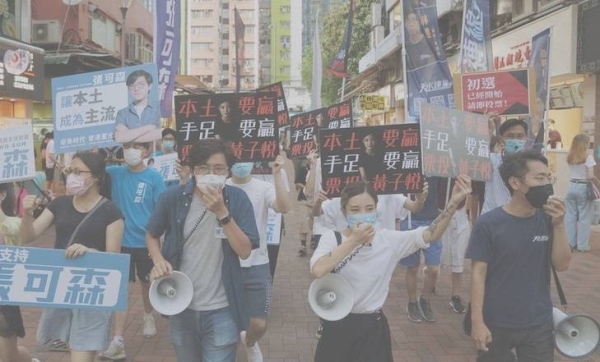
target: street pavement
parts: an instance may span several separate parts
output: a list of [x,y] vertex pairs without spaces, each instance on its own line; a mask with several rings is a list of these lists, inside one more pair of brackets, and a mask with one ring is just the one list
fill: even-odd
[[[315,334],[319,322],[307,303],[308,289],[311,281],[308,265],[309,257],[298,257],[297,252],[299,246],[298,227],[298,205],[294,205],[293,210],[285,216],[286,230],[281,246],[274,279],[273,300],[268,332],[259,343],[266,362],[312,362],[317,342]],[[442,270],[438,283],[437,292],[431,299],[436,318],[435,323],[413,323],[407,320],[405,310],[407,301],[403,271],[398,268],[391,282],[389,296],[385,304],[384,311],[388,318],[392,334],[394,362],[475,362],[472,343],[462,332],[462,315],[453,314],[448,304],[450,296],[450,274],[448,270]],[[569,302],[569,312],[575,314],[586,314],[600,320],[600,282],[600,229],[596,227],[591,240],[592,251],[588,253],[575,253],[568,271],[561,273],[561,280]],[[158,335],[146,340],[142,334],[142,303],[138,284],[130,295],[133,305],[125,334],[127,361],[152,362],[175,362],[176,358],[169,339],[168,321],[156,314]],[[70,361],[68,354],[59,352],[40,352],[35,339],[35,333],[40,314],[40,309],[22,308],[27,334],[21,343],[32,351],[34,356],[45,362]],[[32,246],[51,247],[54,239],[54,232],[50,229]],[[467,296],[469,277],[467,272],[465,276],[463,296]],[[584,360],[590,362],[600,362],[600,354],[596,354]],[[243,351],[238,349],[238,362],[246,361]],[[568,361],[562,358],[557,354],[557,361]],[[558,305],[554,288],[553,297]]]

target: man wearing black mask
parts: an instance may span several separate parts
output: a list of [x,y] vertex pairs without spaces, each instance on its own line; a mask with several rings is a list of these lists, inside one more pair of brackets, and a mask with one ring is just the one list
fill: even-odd
[[472,259],[471,298],[472,336],[479,354],[477,362],[500,361],[512,361],[511,351],[514,347],[519,362],[548,362],[554,360],[554,347],[552,305],[550,294],[550,262],[557,271],[567,270],[571,257],[571,251],[568,243],[564,224],[565,206],[563,200],[553,194],[552,181],[547,159],[537,151],[522,151],[506,157],[498,169],[512,196],[507,204],[492,210],[477,219],[465,257]]

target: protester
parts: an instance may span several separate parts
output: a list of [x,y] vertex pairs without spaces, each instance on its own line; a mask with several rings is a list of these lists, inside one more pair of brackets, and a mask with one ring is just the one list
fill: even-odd
[[[21,237],[24,242],[28,243],[38,238],[50,227],[54,225],[56,229],[55,249],[65,249],[65,258],[77,258],[89,252],[108,252],[119,253],[123,231],[123,216],[115,204],[110,201],[110,177],[105,171],[105,162],[103,158],[90,152],[80,152],[75,155],[68,171],[67,184],[68,196],[60,196],[54,199],[37,219],[33,220],[33,212],[41,201],[36,195],[28,195],[24,201],[25,214],[21,226]],[[102,350],[108,341],[111,323],[110,312],[84,309],[44,309],[38,326],[37,341],[44,344],[54,340],[67,342],[71,350],[71,362],[93,362],[97,351]],[[84,220],[88,214],[94,216]]]
[[49,132],[45,135],[48,139],[45,150],[45,163],[46,185],[46,189],[55,192],[54,177],[54,172],[57,165],[57,155],[55,152],[54,139],[53,132]]
[[548,138],[547,145],[552,149],[562,149],[563,146],[562,137],[560,133],[556,128],[555,120],[553,119],[549,119],[548,122]]
[[547,159],[537,151],[529,150],[507,156],[499,169],[502,179],[510,190],[511,197],[508,203],[480,216],[474,228],[466,255],[472,262],[471,285],[471,304],[472,338],[478,351],[478,362],[512,360],[511,351],[514,347],[519,362],[539,361],[549,362],[554,360],[554,343],[552,302],[550,294],[550,262],[557,271],[567,270],[571,257],[571,253],[566,235],[564,220],[565,210],[564,202],[557,196],[552,196],[553,191]]
[[107,166],[119,166],[125,163],[124,157],[123,150],[122,146],[118,145],[119,146],[108,147],[103,149],[106,153],[106,162]]
[[305,193],[305,189],[311,169],[316,167],[316,155],[315,151],[312,151],[307,158],[306,164],[300,167],[299,171],[296,174],[295,185],[298,192],[298,197],[297,199],[300,203],[300,221],[299,225],[300,241],[301,245],[298,254],[302,257],[307,255],[307,240],[311,240],[311,246],[316,249],[318,234],[317,236],[313,235],[313,226],[315,221],[313,215],[313,205],[312,196],[309,200]]
[[[153,309],[149,300],[149,294],[150,282],[149,275],[153,265],[145,241],[145,229],[149,219],[157,204],[159,197],[165,189],[165,185],[161,175],[155,170],[144,165],[143,159],[149,155],[149,143],[134,143],[123,144],[126,166],[109,166],[106,171],[112,176],[112,192],[114,201],[119,207],[125,218],[125,225],[121,253],[131,255],[129,278],[131,283],[135,283],[137,274],[141,286],[144,311],[143,320],[143,337],[150,338],[157,334],[154,318],[152,314]],[[102,353],[100,357],[111,360],[120,360],[126,358],[124,343],[124,334],[129,310],[121,311],[115,312],[114,337],[108,348]]]
[[578,134],[573,139],[567,159],[569,169],[570,181],[569,188],[565,199],[566,205],[566,212],[565,223],[569,244],[575,250],[582,252],[586,252],[590,250],[589,242],[593,208],[593,203],[588,196],[588,183],[599,182],[594,173],[594,168],[596,164],[593,155],[588,155],[588,151],[590,140],[588,136],[584,134]]
[[[208,139],[199,141],[190,151],[189,162],[193,177],[183,188],[171,187],[161,197],[147,225],[146,241],[153,261],[152,278],[156,279],[178,269],[192,280],[194,296],[187,310],[169,318],[171,340],[179,361],[235,361],[239,333],[249,328],[249,317],[248,304],[244,295],[243,277],[239,258],[246,259],[251,255],[251,250],[260,247],[260,238],[257,228],[251,201],[243,190],[224,184],[234,160],[232,150],[219,140]],[[161,250],[160,237],[165,234]]]
[[361,182],[348,185],[342,192],[341,205],[347,220],[347,226],[341,233],[339,243],[335,232],[331,231],[324,234],[311,260],[310,266],[312,275],[318,279],[331,272],[335,272],[349,282],[354,293],[354,303],[350,314],[339,321],[323,321],[323,332],[316,349],[315,362],[368,362],[372,361],[385,362],[393,360],[391,343],[390,330],[382,308],[389,292],[389,284],[397,263],[403,256],[409,255],[420,248],[427,248],[428,244],[440,238],[448,225],[457,205],[470,193],[470,179],[466,176],[460,175],[453,191],[453,196],[447,207],[429,226],[410,231],[381,230],[377,232],[373,225],[378,217],[376,212],[378,197],[370,184]]
[[288,213],[291,207],[291,202],[289,198],[287,182],[283,180],[282,168],[284,161],[283,157],[278,156],[273,164],[272,169],[274,184],[254,178],[251,174],[254,164],[250,162],[238,163],[234,164],[231,169],[232,177],[226,181],[226,185],[232,186],[242,189],[248,196],[252,203],[255,217],[260,236],[260,247],[252,252],[248,259],[239,261],[242,267],[242,274],[250,318],[250,328],[240,334],[240,339],[245,349],[248,362],[263,362],[263,357],[257,341],[265,335],[267,328],[267,318],[269,314],[272,295],[272,280],[270,272],[267,245],[267,229],[268,209],[270,208],[278,213]]

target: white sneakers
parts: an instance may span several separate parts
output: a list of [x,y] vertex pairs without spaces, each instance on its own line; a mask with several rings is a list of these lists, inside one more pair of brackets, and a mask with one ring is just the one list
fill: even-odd
[[143,321],[143,334],[145,338],[150,338],[156,335],[157,331],[155,322],[154,318],[152,314],[144,314]]
[[120,345],[114,341],[112,341],[107,350],[102,352],[98,355],[101,360],[107,360],[116,361],[125,360],[126,358],[125,349],[124,351],[124,346]]
[[250,347],[246,345],[246,331],[242,331],[240,334],[240,340],[242,344],[245,348],[247,359],[248,362],[263,362],[263,356],[258,344],[259,343],[255,343],[254,346]]

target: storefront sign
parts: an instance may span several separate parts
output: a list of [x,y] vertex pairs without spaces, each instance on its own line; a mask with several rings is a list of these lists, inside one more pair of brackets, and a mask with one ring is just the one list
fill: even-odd
[[577,45],[577,73],[595,73],[600,72],[600,44],[599,40],[600,34],[600,28],[598,25],[600,22],[600,0],[589,0],[578,5]]
[[44,101],[44,53],[43,49],[35,48],[31,46],[7,39],[0,38],[0,97],[23,99],[38,101]]
[[111,311],[125,310],[127,306],[130,255],[126,254],[121,254],[97,252],[89,252],[82,256],[74,259],[66,259],[65,250],[37,248],[2,246],[0,250],[0,304],[50,308],[89,309]]
[[455,85],[456,83],[455,93],[457,100],[457,108],[461,109],[468,112],[479,113],[495,113],[499,115],[527,115],[532,111],[529,106],[533,107],[532,101],[535,95],[535,81],[533,78],[533,72],[528,68],[524,69],[505,71],[487,72],[455,75]]
[[360,106],[363,111],[385,111],[385,97],[381,96],[373,95],[360,95]]
[[21,119],[14,119],[0,118],[0,163],[1,167],[0,172],[2,182],[8,182],[32,179],[36,176],[35,164],[33,132],[31,120]]

